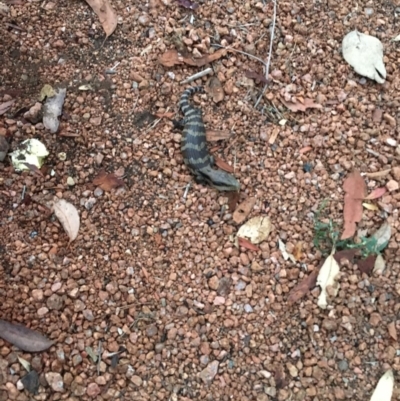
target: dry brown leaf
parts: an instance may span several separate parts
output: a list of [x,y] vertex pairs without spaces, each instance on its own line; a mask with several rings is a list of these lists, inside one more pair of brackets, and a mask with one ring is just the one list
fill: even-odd
[[304,154],[312,150],[312,147],[311,146],[308,146],[301,148],[299,151],[300,154]]
[[369,275],[371,274],[373,270],[375,265],[375,261],[377,257],[377,255],[371,255],[366,258],[358,261],[357,264],[357,265],[361,272],[366,274]]
[[214,156],[214,161],[216,166],[221,169],[229,173],[233,173],[234,171],[234,170],[233,166],[230,165],[221,159],[217,157]]
[[221,83],[218,78],[214,76],[209,79],[207,85],[207,92],[212,98],[215,103],[217,103],[221,102],[224,98],[224,91]]
[[24,326],[23,325],[11,323],[0,319],[0,337],[14,345],[20,349],[27,352],[40,352],[46,350],[54,343],[39,333]]
[[315,103],[313,99],[306,98],[304,99],[300,99],[303,101],[299,101],[299,98],[297,102],[287,101],[283,99],[281,99],[282,103],[290,110],[294,112],[296,112],[300,111],[304,112],[308,109],[313,108],[322,108],[322,105],[318,103]]
[[231,136],[232,135],[228,132],[230,131],[222,130],[207,130],[206,133],[206,138],[208,142],[216,142],[216,141],[229,139]]
[[255,80],[257,84],[262,83],[268,84],[270,81],[265,76],[265,75],[258,73],[254,71],[249,70],[245,70],[245,72],[244,73],[247,78],[253,79]]
[[373,190],[365,199],[366,200],[371,200],[379,198],[383,196],[387,191],[386,187],[381,187]]
[[124,185],[124,183],[122,179],[116,176],[116,174],[112,173],[108,174],[104,169],[99,172],[99,173],[93,181],[93,184],[100,187],[102,189],[107,192],[109,192],[113,189],[120,187]]
[[159,63],[166,67],[171,67],[175,65],[184,63],[193,66],[201,67],[218,59],[224,56],[228,52],[224,49],[221,49],[214,52],[215,53],[208,54],[199,58],[194,58],[190,56],[185,56],[181,55],[178,51],[174,49],[170,49],[162,55],[159,59]]
[[238,202],[240,197],[240,192],[238,191],[232,191],[227,193],[228,201],[228,209],[230,213],[233,213],[236,208]]
[[15,99],[13,99],[8,101],[7,101],[0,104],[0,115],[2,115],[6,113],[11,107],[15,101]]
[[256,198],[254,197],[249,197],[241,203],[237,207],[232,217],[234,221],[236,224],[240,224],[247,218],[254,206],[256,202]]
[[50,203],[50,207],[62,225],[71,242],[77,237],[79,231],[80,225],[80,218],[77,210],[74,205],[68,202],[63,199],[57,199]]
[[392,322],[388,324],[388,331],[390,336],[393,340],[397,341],[397,333],[396,329],[395,322],[392,321]]
[[108,0],[85,0],[97,15],[102,26],[106,34],[106,37],[109,37],[115,30],[117,26],[117,15],[115,11]]
[[306,277],[291,290],[288,297],[288,301],[291,305],[299,300],[313,288],[316,286],[317,277],[320,269],[316,269],[311,272],[311,274]]
[[159,63],[166,67],[171,67],[179,64],[183,64],[183,57],[176,50],[172,49],[167,51],[163,54],[163,55],[159,57]]
[[293,255],[296,260],[297,261],[301,260],[304,257],[302,249],[303,245],[303,243],[302,241],[298,241],[295,246],[293,251]]
[[247,250],[258,251],[260,250],[260,248],[253,244],[249,241],[246,239],[241,237],[237,237],[238,239],[238,244],[244,248],[249,249]]
[[362,202],[366,195],[367,188],[364,180],[358,171],[356,169],[348,175],[343,184],[343,188],[345,192],[344,201],[344,209],[343,213],[344,217],[344,230],[340,239],[346,239],[352,237],[356,231],[356,224],[361,220],[363,211]]

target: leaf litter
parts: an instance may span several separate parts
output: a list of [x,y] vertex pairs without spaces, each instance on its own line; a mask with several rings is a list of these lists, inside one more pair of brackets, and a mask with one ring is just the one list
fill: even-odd
[[80,224],[80,219],[79,214],[75,206],[69,202],[63,199],[56,198],[55,200],[49,203],[50,208],[54,213],[62,225],[70,240],[70,242],[74,241],[77,237],[79,232]]

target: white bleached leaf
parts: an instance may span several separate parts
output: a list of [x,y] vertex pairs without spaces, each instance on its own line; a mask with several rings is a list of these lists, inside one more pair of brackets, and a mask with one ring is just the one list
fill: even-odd
[[30,363],[28,361],[17,355],[17,357],[22,366],[24,367],[27,372],[30,372]]
[[338,264],[334,258],[332,252],[325,261],[320,270],[317,279],[317,283],[315,283],[321,287],[321,292],[317,303],[320,308],[325,309],[327,308],[327,287],[330,286],[334,291],[334,295],[336,296],[339,289],[339,284],[336,280],[340,269]]
[[391,400],[394,384],[394,379],[393,372],[390,368],[389,370],[385,372],[383,376],[380,379],[370,400],[371,401],[389,401]]
[[361,33],[355,30],[345,36],[342,43],[342,50],[344,59],[351,65],[358,74],[369,78],[381,84],[385,83],[386,72],[383,60],[383,46],[379,39],[375,37]]
[[278,241],[279,249],[281,252],[284,259],[284,260],[288,260],[289,259],[294,263],[296,263],[296,260],[293,254],[289,253],[286,249],[286,246],[283,241],[279,238]]
[[386,263],[382,255],[380,254],[378,254],[375,261],[374,265],[373,272],[374,273],[381,276],[386,266]]
[[250,219],[245,224],[241,226],[237,234],[237,237],[245,238],[249,239],[252,244],[258,244],[265,240],[269,235],[271,231],[272,227],[271,221],[268,217],[258,216]]
[[64,229],[71,241],[75,240],[78,234],[80,226],[80,218],[77,210],[74,205],[68,202],[63,199],[57,199],[51,203],[50,206],[52,210],[62,225]]

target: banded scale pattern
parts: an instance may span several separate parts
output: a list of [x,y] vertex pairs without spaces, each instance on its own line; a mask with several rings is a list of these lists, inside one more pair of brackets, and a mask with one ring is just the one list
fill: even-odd
[[179,104],[184,116],[183,122],[184,126],[181,148],[185,164],[192,170],[200,170],[213,164],[207,148],[205,127],[203,122],[201,110],[194,107],[189,103],[189,97],[196,92],[202,92],[204,91],[202,87],[193,87],[184,91]]
[[203,87],[192,87],[185,90],[182,95],[179,104],[184,116],[181,122],[184,126],[182,138],[181,149],[185,163],[195,176],[197,183],[206,183],[221,191],[239,191],[240,185],[234,176],[222,170],[213,168],[214,161],[207,148],[206,136],[206,132],[202,117],[202,113],[200,109],[194,107],[190,104],[189,99],[192,94],[198,92],[204,92]]

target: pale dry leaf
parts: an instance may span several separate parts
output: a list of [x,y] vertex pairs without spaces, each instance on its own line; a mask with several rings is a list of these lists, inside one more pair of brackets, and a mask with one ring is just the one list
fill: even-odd
[[30,364],[29,362],[18,355],[17,356],[17,357],[22,366],[24,367],[27,372],[30,372]]
[[280,250],[285,261],[289,259],[294,263],[296,263],[296,259],[295,258],[291,253],[287,252],[285,243],[279,238],[278,241],[279,250]]
[[399,41],[400,41],[400,35],[397,35],[396,37],[391,40],[392,41],[396,42]]
[[237,237],[247,238],[254,244],[258,244],[267,239],[272,229],[272,225],[270,220],[268,217],[258,216],[254,217],[241,226],[237,233]]
[[106,37],[108,37],[116,30],[118,20],[117,15],[115,11],[108,0],[85,0],[97,15],[102,26],[106,34]]
[[20,349],[24,351],[31,352],[40,352],[45,350],[49,348],[54,343],[39,333],[24,326],[20,324],[9,323],[9,322],[0,319],[0,337],[14,345]]
[[388,328],[388,332],[391,338],[395,341],[397,341],[397,336],[396,325],[394,321],[393,321],[389,323],[387,327]]
[[71,242],[77,238],[79,230],[80,226],[80,219],[79,214],[75,206],[68,202],[63,199],[55,199],[50,205],[51,210],[52,210],[62,225],[69,238]]
[[373,269],[373,273],[375,273],[377,275],[382,275],[385,269],[386,265],[386,263],[382,255],[380,254],[378,254],[375,260],[374,266]]
[[386,73],[385,66],[383,60],[383,46],[379,39],[375,37],[361,33],[355,30],[345,36],[342,43],[342,50],[344,59],[352,66],[357,73],[365,77],[367,77],[381,84],[385,83]]
[[386,220],[382,225],[371,237],[371,238],[375,238],[377,240],[376,247],[377,250],[383,250],[387,245],[388,244],[391,237],[391,227],[390,225]]
[[326,309],[328,305],[327,300],[327,287],[331,287],[335,296],[336,296],[339,289],[339,284],[336,280],[340,270],[339,265],[335,259],[332,252],[327,258],[321,268],[318,275],[317,279],[317,283],[321,288],[321,292],[319,296],[317,304],[321,309]]
[[387,175],[391,172],[391,169],[385,169],[387,170],[377,171],[378,172],[365,173],[366,176],[370,178],[379,178],[383,177]]
[[371,401],[390,401],[392,397],[393,390],[394,384],[394,380],[393,371],[389,368],[380,379],[378,383],[370,400]]
[[362,205],[365,209],[373,211],[379,211],[379,207],[378,206],[374,204],[367,203],[363,202],[365,203],[362,203]]

